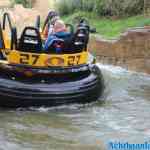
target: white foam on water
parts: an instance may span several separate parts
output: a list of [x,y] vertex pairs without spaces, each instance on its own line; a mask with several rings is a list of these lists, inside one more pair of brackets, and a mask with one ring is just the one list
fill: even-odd
[[92,106],[98,102],[96,101],[94,102],[83,104],[74,104],[64,105],[49,107],[43,107],[45,106],[39,107],[32,107],[28,108],[28,110],[41,112],[42,113],[46,113],[50,111],[60,111],[60,112],[64,110],[67,111],[67,110],[70,111],[74,111],[72,110],[76,111],[86,108],[90,107],[91,106]]
[[118,75],[125,75],[123,76],[128,75],[136,75],[141,78],[145,78],[149,80],[150,80],[150,75],[146,73],[133,71],[129,70],[128,70],[125,68],[118,66],[109,65],[105,64],[97,63],[97,66],[103,71],[101,72],[106,71],[107,71],[113,74]]
[[78,104],[73,104],[71,105],[63,105],[59,106],[47,107],[34,107],[28,108],[32,111],[35,111],[44,112],[42,113],[54,110],[62,110],[66,109],[71,110],[76,110],[80,107],[82,106]]
[[126,69],[119,66],[108,65],[100,64],[102,63],[97,63],[97,65],[101,70],[105,70],[116,74],[125,73],[133,73],[131,72],[130,72]]

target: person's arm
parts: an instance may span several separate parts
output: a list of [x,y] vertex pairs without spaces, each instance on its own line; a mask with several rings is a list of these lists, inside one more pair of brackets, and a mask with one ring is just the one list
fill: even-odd
[[48,49],[54,40],[57,40],[57,37],[53,35],[52,35],[48,36],[48,37],[46,41],[44,46],[44,50],[48,50]]
[[52,25],[50,25],[48,33],[48,37],[52,35],[53,33],[54,35],[54,26]]

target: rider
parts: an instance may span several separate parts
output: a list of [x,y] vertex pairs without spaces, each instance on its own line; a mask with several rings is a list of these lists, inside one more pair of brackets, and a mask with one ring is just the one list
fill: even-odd
[[51,45],[53,41],[59,39],[63,39],[69,36],[70,34],[71,33],[67,32],[67,29],[65,24],[62,20],[58,19],[59,20],[56,20],[54,25],[53,28],[52,30],[51,28],[51,33],[50,31],[47,39],[45,43],[44,49],[47,51],[48,50],[50,45]]
[[59,14],[58,13],[54,11],[50,11],[48,15],[44,24],[44,28],[43,32],[44,38],[47,38],[49,34],[51,34],[54,24],[55,24],[56,20],[60,19]]

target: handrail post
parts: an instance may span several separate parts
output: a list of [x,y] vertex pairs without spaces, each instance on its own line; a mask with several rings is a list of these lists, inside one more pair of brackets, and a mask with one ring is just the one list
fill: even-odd
[[6,26],[6,18],[8,20],[10,31],[12,29],[12,25],[11,21],[10,16],[8,13],[4,13],[3,18],[3,22],[2,29],[5,30]]
[[3,36],[2,27],[0,22],[0,39],[1,45],[0,49],[4,49],[5,47]]

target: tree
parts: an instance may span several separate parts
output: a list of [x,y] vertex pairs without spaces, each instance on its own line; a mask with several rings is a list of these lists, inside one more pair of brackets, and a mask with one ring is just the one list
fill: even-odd
[[150,15],[150,1],[148,0],[144,0],[144,14],[146,15]]

